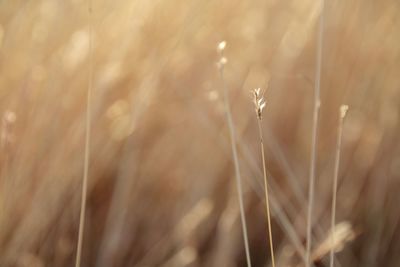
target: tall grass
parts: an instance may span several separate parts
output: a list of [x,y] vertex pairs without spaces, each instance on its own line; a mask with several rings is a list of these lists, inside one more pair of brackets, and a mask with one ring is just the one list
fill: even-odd
[[[309,0],[299,1],[146,1],[104,0],[93,1],[94,13],[87,12],[87,1],[69,0],[60,1],[39,0],[35,1],[3,1],[0,10],[0,114],[15,113],[16,122],[3,121],[0,161],[1,188],[0,241],[0,266],[116,266],[162,266],[174,258],[194,266],[271,266],[270,251],[272,247],[276,266],[305,266],[306,226],[310,229],[308,241],[313,252],[324,242],[326,248],[314,265],[322,262],[329,266],[331,214],[331,201],[336,204],[335,247],[346,245],[339,257],[335,257],[334,266],[372,265],[399,266],[399,245],[395,241],[400,228],[398,206],[400,195],[395,192],[399,185],[399,96],[397,72],[400,60],[398,5],[392,0],[384,2],[355,0],[326,3],[321,90],[321,107],[314,142],[315,192],[312,209],[308,210],[309,178],[313,103],[313,87],[310,91],[305,77],[313,77],[321,2]],[[262,176],[260,146],[253,109],[241,88],[251,88],[265,81],[266,76],[271,76],[271,86],[277,89],[268,91],[268,105],[259,128],[263,131],[264,157],[267,186],[254,178]],[[352,178],[337,182],[337,201],[332,199],[333,169],[329,163],[335,156],[337,108],[341,99],[347,100],[352,109],[344,120],[340,172]],[[209,69],[217,54],[213,45],[221,35],[230,40],[225,52],[230,62],[223,67],[224,89],[217,69]],[[200,200],[206,198],[213,204],[213,209],[194,228],[180,225]],[[340,241],[341,229],[339,217],[363,232],[354,243]],[[231,117],[227,123],[222,90],[226,90]],[[269,199],[271,227],[268,231],[264,198]],[[96,25],[89,36],[88,19],[91,15]],[[215,88],[215,78],[221,86]],[[311,217],[305,226],[309,210]],[[268,243],[268,232],[273,239]]]
[[90,153],[91,135],[91,119],[92,101],[93,79],[93,70],[94,66],[93,51],[93,39],[92,4],[92,0],[89,0],[88,14],[89,20],[89,58],[88,62],[89,68],[88,78],[87,93],[86,111],[85,130],[85,137],[84,160],[84,167],[82,179],[81,206],[80,208],[79,225],[77,247],[76,258],[75,263],[75,267],[81,267],[81,260],[82,252],[86,210],[88,180],[89,178]]
[[217,63],[222,83],[225,109],[227,119],[231,142],[232,155],[235,169],[235,173],[239,204],[241,221],[242,225],[242,230],[244,242],[246,256],[247,266],[252,267],[251,262],[249,244],[248,238],[246,221],[243,200],[242,180],[240,170],[237,150],[236,143],[236,139],[235,128],[233,122],[229,100],[229,95],[227,86],[224,77],[224,67],[228,60],[224,56],[224,50],[227,42],[223,41],[219,43],[217,48],[220,54],[220,58],[218,63]]
[[313,123],[312,127],[311,148],[311,155],[309,175],[308,201],[307,220],[306,245],[306,261],[305,266],[307,267],[311,266],[311,258],[312,236],[312,217],[314,202],[314,197],[316,169],[317,146],[319,114],[320,107],[321,103],[320,96],[321,69],[322,57],[323,35],[324,25],[324,17],[325,1],[321,0],[322,8],[321,6],[321,11],[319,27],[316,60],[315,83],[314,100]]
[[342,137],[343,127],[343,123],[348,107],[347,105],[341,105],[339,112],[339,121],[337,135],[337,140],[335,158],[335,162],[332,193],[332,198],[331,221],[331,242],[332,244],[330,252],[330,267],[334,267],[334,251],[335,237],[336,213],[337,191],[338,178],[339,174],[339,168],[341,151]]
[[270,207],[269,203],[268,184],[266,170],[266,165],[264,147],[263,135],[262,126],[262,114],[263,110],[266,105],[263,95],[260,88],[254,90],[253,95],[254,93],[254,102],[256,110],[258,128],[259,132],[260,144],[262,159],[264,186],[265,197],[266,213],[268,230],[269,242],[271,258],[272,267],[275,267],[275,260],[273,244],[272,229],[271,224]]

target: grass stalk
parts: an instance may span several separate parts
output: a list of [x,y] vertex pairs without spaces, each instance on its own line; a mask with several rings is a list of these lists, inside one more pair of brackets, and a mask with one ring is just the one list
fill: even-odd
[[264,186],[265,196],[266,212],[268,231],[271,259],[272,267],[275,267],[275,261],[273,243],[272,231],[270,213],[269,201],[268,186],[266,170],[265,156],[263,136],[262,125],[262,111],[266,104],[261,94],[260,93],[260,89],[254,89],[254,103],[256,107],[257,117],[258,131],[259,129],[260,144],[262,159]]
[[320,18],[318,39],[316,61],[315,83],[314,98],[313,124],[312,126],[311,149],[311,155],[309,177],[308,200],[307,220],[306,241],[306,259],[305,266],[307,267],[311,266],[311,256],[312,234],[312,217],[314,200],[315,180],[316,158],[317,150],[316,152],[317,142],[318,124],[319,120],[320,98],[321,65],[322,61],[323,32],[324,18],[324,9],[325,1],[321,0],[321,13]]
[[220,59],[218,63],[218,67],[220,76],[223,86],[223,90],[224,102],[226,114],[230,136],[232,153],[235,170],[236,184],[237,188],[241,220],[244,243],[246,256],[247,266],[251,267],[251,262],[246,222],[244,209],[243,198],[242,181],[240,171],[237,149],[236,144],[236,137],[229,101],[229,96],[227,86],[224,79],[224,66],[227,61],[223,54],[225,48],[226,42],[224,41],[218,44],[218,50],[220,54]]
[[93,76],[93,45],[92,4],[92,0],[89,0],[89,15],[90,19],[89,32],[89,69],[88,82],[87,93],[86,114],[85,125],[86,123],[85,136],[84,165],[84,169],[82,179],[82,185],[81,202],[79,223],[79,227],[75,267],[80,267],[81,263],[82,247],[83,243],[83,239],[85,220],[86,209],[87,193],[87,187],[89,175],[90,152],[91,134],[91,104],[92,98]]
[[339,170],[340,161],[341,147],[342,139],[343,123],[348,107],[347,105],[342,105],[340,108],[340,116],[337,135],[337,139],[335,159],[334,176],[332,194],[332,199],[331,222],[331,239],[330,262],[330,267],[334,267],[334,259],[335,237],[335,231],[336,211],[337,193],[337,189]]

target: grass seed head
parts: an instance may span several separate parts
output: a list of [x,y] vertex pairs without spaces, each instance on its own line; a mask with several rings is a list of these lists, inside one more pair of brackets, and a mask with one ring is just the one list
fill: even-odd
[[218,44],[217,48],[219,52],[225,51],[224,50],[226,46],[226,41],[222,41]]
[[349,107],[347,106],[349,105],[342,105],[340,108],[340,114],[342,119],[345,117]]
[[253,95],[254,97],[253,101],[255,105],[255,109],[257,114],[258,119],[262,120],[262,112],[266,105],[266,103],[264,99],[263,95],[260,88],[257,88],[253,90]]

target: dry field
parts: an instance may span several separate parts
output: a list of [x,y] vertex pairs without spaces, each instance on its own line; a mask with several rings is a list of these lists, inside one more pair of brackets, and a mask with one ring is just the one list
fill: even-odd
[[[400,2],[395,0],[352,0],[326,1],[324,9],[321,1],[309,0],[213,0],[92,0],[92,9],[89,0],[2,0],[0,7],[0,267],[74,267],[76,259],[84,173],[87,118],[90,122],[87,196],[85,206],[81,267],[148,267],[247,266],[228,124],[224,104],[223,83],[228,90],[241,175],[244,207],[252,266],[271,266],[268,232],[266,227],[264,185],[259,135],[251,90],[261,86],[266,101],[262,122],[276,267],[304,267],[307,238],[307,218],[315,84],[319,70],[321,94],[316,147],[314,206],[312,213],[311,256],[316,266],[329,266],[332,193],[340,106],[347,103],[349,109],[344,120],[337,193],[336,217],[339,244],[334,266],[400,266],[400,79]],[[226,39],[224,79],[219,76],[217,43]],[[324,10],[322,47],[318,45],[318,32],[321,10]],[[87,117],[87,89],[91,87],[90,116]],[[322,58],[320,70],[317,57],[319,47]]]

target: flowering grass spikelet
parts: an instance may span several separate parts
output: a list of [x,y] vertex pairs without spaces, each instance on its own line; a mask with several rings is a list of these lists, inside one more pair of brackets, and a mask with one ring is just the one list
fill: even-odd
[[262,112],[266,105],[266,101],[265,101],[262,93],[260,88],[256,88],[258,89],[254,89],[253,94],[254,98],[253,101],[255,105],[257,116],[260,121],[262,118]]

